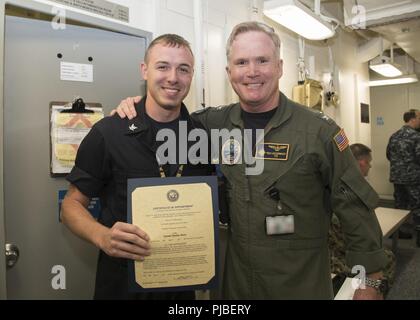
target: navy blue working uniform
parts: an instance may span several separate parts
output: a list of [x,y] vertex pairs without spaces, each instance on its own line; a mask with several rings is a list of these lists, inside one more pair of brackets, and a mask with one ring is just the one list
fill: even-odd
[[[116,115],[104,118],[94,125],[79,147],[74,167],[67,177],[68,181],[75,186],[85,195],[90,198],[99,196],[102,208],[98,221],[110,229],[117,221],[127,222],[127,178],[139,178],[160,177],[160,167],[156,159],[156,151],[160,143],[155,140],[158,129],[162,128],[163,124],[158,125],[145,112],[146,96],[136,105],[137,117],[131,120],[121,119]],[[95,289],[95,299],[194,299],[194,291],[158,293],[133,293],[128,291],[127,259],[111,257],[101,250],[98,259]],[[212,166],[203,164],[193,165],[188,163],[182,166],[182,176],[210,175],[212,171]],[[179,119],[169,125],[178,127],[178,121],[186,121],[188,132],[198,127],[192,121],[184,104],[182,105]],[[180,171],[178,165],[163,165],[165,176],[173,176]],[[177,149],[177,159],[179,159],[178,148]]]

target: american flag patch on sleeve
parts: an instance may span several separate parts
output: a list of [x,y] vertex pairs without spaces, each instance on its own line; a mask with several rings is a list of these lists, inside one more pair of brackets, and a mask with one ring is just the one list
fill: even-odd
[[347,148],[349,144],[348,138],[347,138],[343,128],[334,136],[334,140],[340,152],[341,152]]

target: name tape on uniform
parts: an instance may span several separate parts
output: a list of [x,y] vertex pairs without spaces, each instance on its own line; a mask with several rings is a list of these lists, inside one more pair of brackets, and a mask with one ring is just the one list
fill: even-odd
[[257,148],[256,157],[257,159],[272,160],[281,160],[285,161],[288,160],[289,151],[290,149],[290,145],[288,144],[273,143],[267,142],[269,143],[260,143]]

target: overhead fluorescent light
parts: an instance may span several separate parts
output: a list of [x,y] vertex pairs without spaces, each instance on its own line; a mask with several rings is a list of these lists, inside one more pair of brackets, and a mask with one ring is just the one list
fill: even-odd
[[332,25],[324,21],[312,11],[297,0],[273,0],[269,1],[264,1],[264,8],[263,12],[266,16],[285,27],[307,39],[312,40],[321,40],[333,37],[335,33],[334,29]]
[[386,77],[394,77],[401,76],[402,72],[399,68],[399,66],[393,63],[390,58],[385,56],[381,56],[377,62],[371,61],[369,64],[370,69]]
[[413,83],[418,81],[417,75],[415,74],[412,74],[408,75],[404,75],[399,77],[386,79],[377,80],[373,80],[369,81],[369,85],[370,87],[379,86],[391,85],[402,84]]
[[390,62],[386,63],[385,63],[374,65],[370,65],[370,68],[374,71],[386,77],[393,77],[400,76],[402,75],[402,71],[394,64]]

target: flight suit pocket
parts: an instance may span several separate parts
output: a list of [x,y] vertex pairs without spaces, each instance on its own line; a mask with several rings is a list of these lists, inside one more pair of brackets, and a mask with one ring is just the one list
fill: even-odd
[[[264,189],[267,200],[266,211],[270,210],[268,205],[272,206],[271,213],[266,215],[290,215],[294,217],[294,231],[293,235],[283,236],[287,238],[300,239],[315,239],[322,238],[326,232],[327,228],[327,221],[326,209],[324,205],[324,196],[325,188],[320,180],[315,167],[313,159],[309,154],[301,156],[293,165],[268,188]],[[277,199],[270,196],[273,190],[278,192]],[[281,210],[277,209],[280,204]]]
[[349,167],[341,178],[341,181],[350,189],[350,193],[346,188],[341,187],[341,192],[344,193],[350,201],[352,197],[351,192],[356,195],[359,200],[369,209],[373,209],[377,207],[379,200],[379,198],[377,194],[367,181],[362,177],[360,173],[356,171],[358,169],[353,167]]
[[[269,241],[262,242],[251,248],[252,251],[254,275],[258,281],[257,282],[278,283],[278,287],[282,287],[281,282],[286,281],[290,275],[290,268],[295,268],[295,270],[302,270],[309,265],[317,270],[324,270],[328,269],[327,265],[328,261],[327,243],[325,238],[304,239],[282,240]],[[289,260],[289,264],[284,262]],[[254,285],[259,286],[256,282]],[[267,288],[271,287],[268,284]]]

